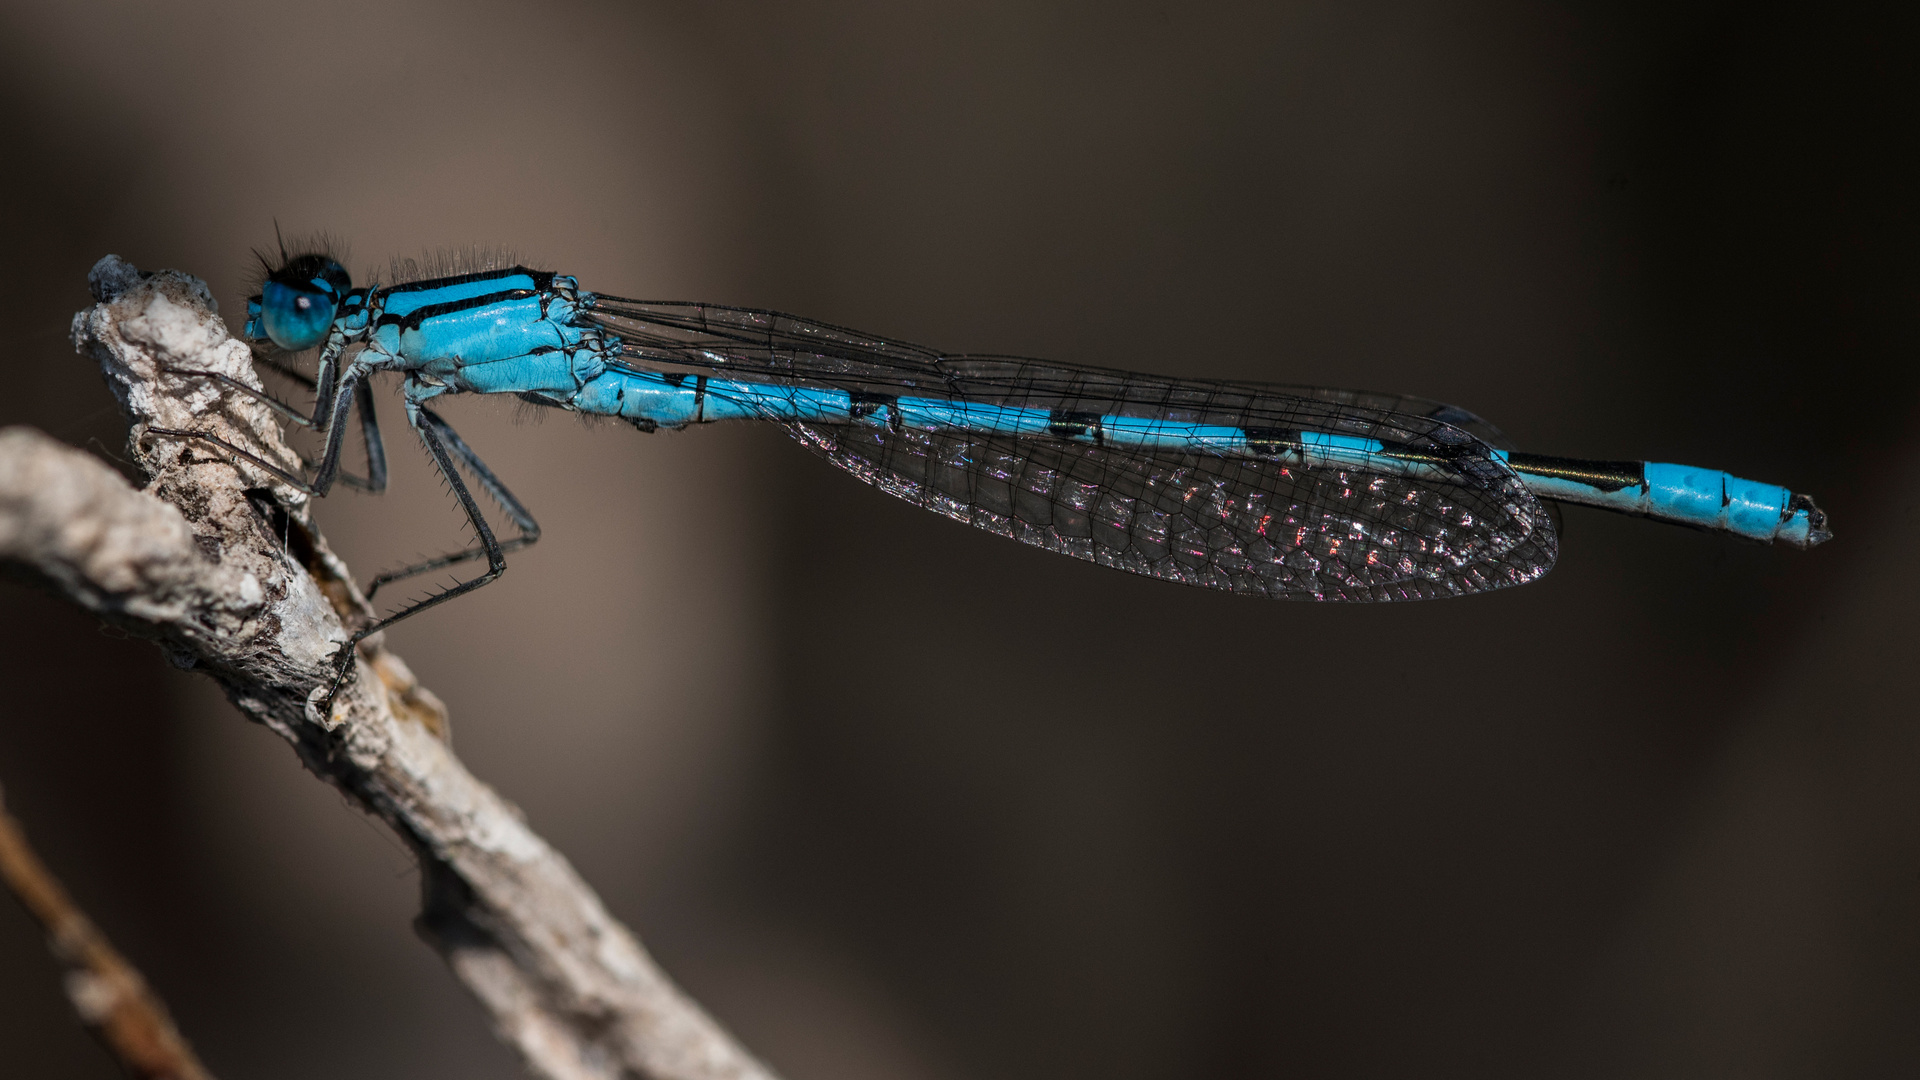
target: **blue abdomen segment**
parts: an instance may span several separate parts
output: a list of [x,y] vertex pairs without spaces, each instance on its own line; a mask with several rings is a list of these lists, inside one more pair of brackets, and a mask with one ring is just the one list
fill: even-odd
[[568,404],[579,411],[618,417],[649,429],[674,429],[692,424],[737,420],[834,424],[863,423],[928,429],[957,428],[1013,434],[1045,434],[1050,416],[1044,411],[1006,408],[954,400],[871,396],[832,388],[809,387],[677,373],[610,369],[577,392]]
[[1747,480],[1716,470],[1678,464],[1651,462],[1588,462],[1514,452],[1501,454],[1536,495],[1558,501],[1589,505],[1766,542],[1778,541],[1805,549],[1831,538],[1825,515],[1809,498],[1779,486]]
[[[579,411],[619,417],[651,430],[726,420],[765,420],[790,423],[859,424],[930,431],[955,430],[1013,437],[1044,437],[1090,445],[1165,450],[1221,457],[1292,458],[1309,464],[1383,467],[1393,459],[1380,440],[1305,430],[1281,431],[1160,419],[1016,407],[958,399],[868,395],[844,390],[613,368],[586,385],[566,403]],[[1409,462],[1403,472],[1421,468]]]
[[[860,424],[927,431],[951,430],[1227,458],[1246,457],[1407,477],[1445,478],[1455,467],[1444,460],[1372,438],[1302,429],[1268,429],[1182,422],[1160,418],[1025,408],[956,399],[884,396],[787,384],[610,368],[565,403],[581,411],[620,417],[649,430],[725,420],[752,419],[805,424]],[[1494,450],[1537,497],[1595,506],[1762,541],[1809,547],[1831,538],[1824,514],[1804,495],[1714,470],[1665,463],[1584,461]]]

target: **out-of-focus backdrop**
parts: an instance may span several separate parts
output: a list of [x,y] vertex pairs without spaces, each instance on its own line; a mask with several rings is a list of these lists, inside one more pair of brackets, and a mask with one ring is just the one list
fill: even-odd
[[[1920,242],[1920,24],[1900,6],[1625,3],[512,3],[150,4],[0,4],[1,417],[115,456],[125,431],[95,371],[65,341],[91,263],[105,253],[203,275],[230,316],[242,310],[251,249],[324,228],[359,273],[442,247],[495,244],[614,294],[769,306],[953,350],[1007,352],[1160,372],[1379,388],[1462,404],[1538,452],[1707,464],[1814,493],[1839,537],[1814,553],[1769,549],[1572,509],[1557,571],[1535,586],[1457,601],[1352,608],[1246,601],[1121,575],[979,534],[866,489],[770,430],[650,436],[466,401],[448,412],[548,530],[497,585],[394,630],[394,645],[453,710],[457,749],[572,859],[682,983],[791,1080],[1018,1078],[1880,1076],[1920,1072],[1920,739],[1913,699]],[[148,974],[220,1077],[507,1078],[518,1072],[463,992],[409,929],[418,889],[408,855],[197,679],[50,597],[0,582],[0,785],[76,895]],[[0,1073],[48,1079],[115,1075],[68,1013],[33,925],[0,901]],[[319,521],[362,575],[459,541],[459,522],[382,389],[399,473],[386,498],[335,494]]]

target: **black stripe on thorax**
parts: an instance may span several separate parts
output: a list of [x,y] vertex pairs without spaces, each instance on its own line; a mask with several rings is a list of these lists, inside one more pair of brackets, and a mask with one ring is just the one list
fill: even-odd
[[441,304],[426,305],[404,315],[390,315],[383,313],[376,323],[375,327],[398,326],[405,330],[418,330],[426,320],[501,302],[528,298],[541,295],[541,290],[515,289]]

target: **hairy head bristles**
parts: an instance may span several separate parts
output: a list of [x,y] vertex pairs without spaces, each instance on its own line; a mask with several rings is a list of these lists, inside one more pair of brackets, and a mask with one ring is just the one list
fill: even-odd
[[[355,285],[366,286],[400,284],[435,278],[491,271],[528,263],[517,258],[511,250],[501,245],[473,244],[455,246],[427,251],[417,258],[393,258],[383,274],[377,267],[355,278]],[[307,255],[323,255],[345,267],[349,265],[348,245],[336,234],[319,229],[309,233],[281,234],[276,225],[275,241],[270,247],[252,249],[254,258],[245,280],[249,293],[258,293],[268,276],[297,258]]]
[[254,260],[245,279],[248,295],[259,293],[268,276],[299,257],[310,255],[320,255],[331,259],[344,267],[348,265],[348,247],[344,240],[336,234],[323,230],[285,235],[281,233],[276,222],[275,241],[272,249],[253,248]]

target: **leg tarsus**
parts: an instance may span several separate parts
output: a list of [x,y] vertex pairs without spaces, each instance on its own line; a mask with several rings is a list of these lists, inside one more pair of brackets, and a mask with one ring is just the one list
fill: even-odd
[[142,435],[164,435],[211,443],[270,473],[285,484],[310,495],[322,495],[313,484],[247,450],[243,449],[220,437],[207,433],[188,430],[159,427],[147,427]]
[[159,370],[168,375],[203,378],[214,381],[266,405],[290,421],[305,427],[314,427],[312,418],[263,391],[252,387],[239,380],[222,373],[160,365]]
[[384,492],[387,486],[388,475],[384,444],[378,425],[371,380],[363,377],[356,388],[356,405],[360,418],[368,471],[365,490],[376,494]]
[[[387,465],[369,379],[350,375],[341,383],[340,404],[328,411],[336,417],[346,411],[349,399],[358,406],[369,474],[363,479],[338,468],[338,459],[342,438],[335,435],[330,426],[318,429],[314,417],[308,417],[270,395],[222,373],[164,366],[160,369],[168,374],[210,379],[267,405],[289,420],[325,435],[328,444],[319,463],[302,458],[303,465],[316,473],[313,481],[295,481],[289,474],[215,436],[173,429],[149,428],[153,432],[182,435],[216,443],[269,470],[307,493],[324,496],[335,479],[353,488],[379,494],[387,488]],[[313,386],[313,380],[256,354],[256,358],[274,369]],[[352,383],[350,399],[346,383]]]
[[327,691],[318,708],[319,720],[324,724],[330,721],[334,701],[347,683],[350,675],[358,668],[358,645],[372,631],[363,631],[350,637],[335,655],[339,659],[334,664],[335,670]]

